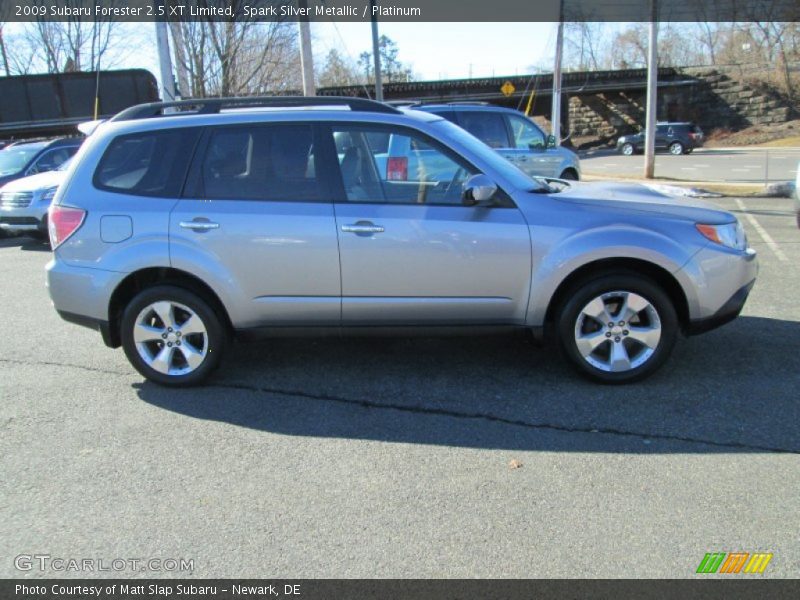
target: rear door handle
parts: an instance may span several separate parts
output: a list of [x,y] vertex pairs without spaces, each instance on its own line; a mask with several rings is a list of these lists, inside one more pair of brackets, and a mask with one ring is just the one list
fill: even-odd
[[218,229],[220,227],[219,223],[213,222],[206,220],[194,220],[192,221],[182,221],[178,224],[181,228],[190,229],[196,231],[206,231],[214,229]]
[[385,227],[366,221],[360,221],[354,224],[342,225],[341,230],[348,233],[353,233],[361,235],[367,235],[375,233],[381,233],[385,231]]

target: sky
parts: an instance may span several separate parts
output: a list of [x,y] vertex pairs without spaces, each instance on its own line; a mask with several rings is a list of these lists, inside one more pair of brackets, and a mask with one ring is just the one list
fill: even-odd
[[[534,65],[546,66],[551,71],[554,53],[556,25],[551,23],[379,23],[379,35],[386,35],[398,44],[398,60],[410,66],[418,79],[450,79],[510,75],[529,73]],[[340,23],[318,22],[311,25],[315,63],[322,64],[331,47],[354,60],[364,51],[370,51],[372,44],[370,23]]]

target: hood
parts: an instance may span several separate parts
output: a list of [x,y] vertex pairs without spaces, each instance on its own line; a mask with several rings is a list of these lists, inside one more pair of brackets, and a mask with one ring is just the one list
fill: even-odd
[[2,191],[7,192],[31,192],[60,185],[66,175],[66,171],[60,171],[54,170],[25,177],[11,181],[2,187]]
[[669,217],[710,224],[730,223],[736,220],[734,215],[707,202],[694,198],[673,196],[637,183],[603,182],[593,182],[589,183],[575,183],[565,190],[551,196],[556,200],[612,210],[620,210],[653,213]]

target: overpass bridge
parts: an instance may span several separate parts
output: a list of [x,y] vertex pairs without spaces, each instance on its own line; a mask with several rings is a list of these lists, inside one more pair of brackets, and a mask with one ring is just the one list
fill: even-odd
[[[424,103],[474,101],[483,101],[507,107],[525,109],[532,93],[533,97],[531,115],[551,118],[553,73],[451,80],[398,82],[384,84],[384,99],[388,101],[419,101]],[[562,117],[564,130],[569,131],[569,98],[603,95],[609,97],[622,94],[629,97],[638,97],[646,92],[647,68],[618,70],[577,72],[566,72],[562,74]],[[697,84],[697,79],[670,67],[663,67],[658,69],[658,81],[659,91]],[[374,91],[372,86],[347,86],[322,88],[317,90],[318,95],[333,95],[366,97]]]

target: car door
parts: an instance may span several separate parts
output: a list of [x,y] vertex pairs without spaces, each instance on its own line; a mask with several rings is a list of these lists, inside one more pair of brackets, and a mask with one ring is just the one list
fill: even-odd
[[656,134],[655,145],[656,149],[661,150],[666,149],[671,142],[670,137],[671,129],[666,126],[662,125],[658,125],[656,129]]
[[[415,130],[398,126],[370,126],[344,123],[331,125],[331,136],[342,147],[337,160],[341,177],[335,202],[342,280],[342,324],[347,326],[368,325],[468,325],[524,323],[531,270],[530,234],[522,213],[499,191],[497,207],[463,205],[461,198],[462,184],[476,169],[437,142]],[[408,151],[414,153],[413,168],[379,161],[380,149],[369,145],[377,131],[407,137]]]
[[543,131],[531,121],[524,117],[512,114],[506,114],[510,128],[512,141],[516,149],[520,154],[521,159],[517,166],[530,175],[536,175],[554,177],[560,177],[562,170],[562,159],[558,148],[547,148],[547,137]]
[[311,123],[262,123],[213,127],[206,131],[198,147],[184,195],[173,209],[170,220],[170,253],[173,266],[216,282],[232,299],[237,327],[299,325],[340,325],[340,287],[338,245],[329,182],[319,170],[317,134]]

